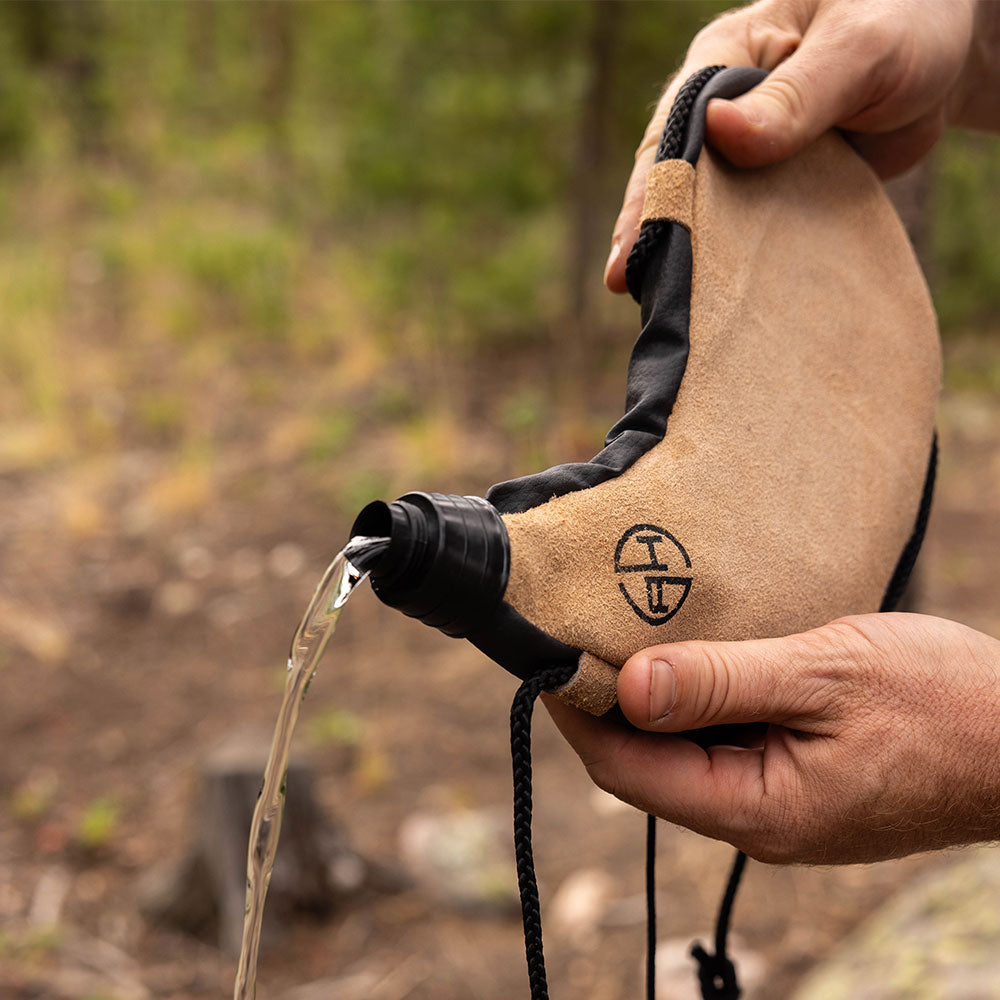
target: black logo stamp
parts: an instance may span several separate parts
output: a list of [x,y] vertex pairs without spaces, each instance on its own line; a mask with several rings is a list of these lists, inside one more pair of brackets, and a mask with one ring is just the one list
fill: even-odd
[[660,625],[671,619],[680,609],[689,594],[692,584],[691,561],[683,546],[673,535],[661,528],[647,524],[638,524],[627,530],[618,542],[614,558],[614,572],[622,575],[619,581],[619,588],[633,611],[644,621],[653,625]]

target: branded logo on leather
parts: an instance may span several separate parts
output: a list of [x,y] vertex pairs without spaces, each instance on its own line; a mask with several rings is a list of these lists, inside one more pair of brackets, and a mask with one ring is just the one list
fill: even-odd
[[689,594],[692,584],[691,561],[683,546],[671,533],[655,525],[637,524],[628,529],[618,542],[614,557],[614,572],[619,575],[619,588],[632,610],[644,621],[653,625],[663,624],[677,614]]

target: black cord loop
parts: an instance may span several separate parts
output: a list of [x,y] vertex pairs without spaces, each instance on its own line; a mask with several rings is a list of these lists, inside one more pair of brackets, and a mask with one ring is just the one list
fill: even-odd
[[692,947],[691,953],[698,963],[698,977],[703,1000],[738,1000],[741,995],[733,962],[727,957],[709,954],[699,943]]
[[647,928],[646,981],[646,1000],[655,1000],[656,990],[656,912],[655,885],[656,833],[656,817],[648,813],[646,832],[646,906]]
[[[707,82],[726,67],[715,65],[703,69],[690,76],[681,88],[671,108],[656,154],[654,162],[679,158],[691,110],[699,94]],[[637,303],[641,301],[643,277],[654,248],[670,233],[673,223],[662,220],[650,220],[643,225],[626,262],[626,283],[629,291]]]
[[513,820],[515,860],[523,922],[525,949],[531,1000],[548,1000],[548,994],[543,951],[540,909],[533,857],[531,828],[532,812],[531,722],[535,700],[542,691],[556,688],[567,682],[577,670],[576,662],[544,671],[524,681],[515,693],[510,712],[510,729],[513,782]]
[[[552,690],[566,683],[576,671],[576,664],[567,664],[540,673],[524,681],[515,694],[510,711],[510,731],[513,789],[513,824],[515,861],[522,914],[526,961],[531,1000],[549,1000],[544,958],[540,908],[532,845],[532,792],[531,725],[535,701],[542,690]],[[741,993],[734,964],[727,956],[727,939],[734,901],[748,857],[740,850],[735,858],[718,914],[715,935],[715,954],[710,954],[699,942],[693,945],[691,953],[698,963],[698,975],[703,1000],[739,1000]],[[655,886],[656,819],[648,814],[646,846],[647,954],[646,959],[646,1000],[655,1000],[655,961],[656,939]]]
[[735,966],[727,954],[727,941],[733,905],[745,867],[747,856],[743,851],[737,851],[717,917],[715,936],[715,954],[710,954],[698,941],[692,946],[691,953],[698,963],[698,976],[703,1000],[738,1000],[742,992],[739,985]]

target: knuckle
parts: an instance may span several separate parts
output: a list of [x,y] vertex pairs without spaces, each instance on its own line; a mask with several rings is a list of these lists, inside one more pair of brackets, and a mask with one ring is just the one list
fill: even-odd
[[801,127],[807,121],[809,105],[807,92],[810,88],[810,82],[803,74],[787,75],[774,75],[763,82],[758,89],[759,97],[768,99],[793,122]]
[[794,641],[800,648],[800,680],[831,712],[842,712],[848,708],[857,709],[859,689],[864,687],[869,693],[880,677],[878,671],[872,669],[877,657],[877,648],[865,628],[851,619],[841,619],[794,637]]
[[[899,38],[898,25],[881,16],[868,15],[852,19],[849,28],[852,44],[857,54],[863,57],[866,62],[875,63],[885,58],[888,53],[896,48]],[[845,25],[844,30],[849,30]]]
[[714,724],[723,714],[730,701],[731,692],[733,687],[731,669],[723,654],[713,645],[707,644],[700,647],[698,653],[703,665],[694,675],[694,689],[690,693],[690,700],[689,704],[693,719],[700,726],[708,726]]
[[772,17],[759,16],[745,21],[743,28],[743,45],[751,56],[754,64],[769,70],[777,66],[792,54],[798,47],[802,39],[801,34]]
[[762,16],[764,10],[773,5],[773,0],[761,0],[748,7],[731,9],[721,13],[711,20],[694,35],[690,49],[708,44],[722,42],[740,42],[746,37],[747,27]]
[[874,86],[890,67],[900,64],[900,34],[898,26],[898,16],[890,18],[875,5],[871,5],[866,0],[835,9],[830,13],[828,27],[831,45],[851,53],[850,59],[856,75],[866,80],[869,86]]
[[801,42],[801,33],[798,29],[794,6],[786,0],[759,0],[749,6],[725,12],[711,21],[696,34],[689,49],[689,53],[699,55],[699,61],[704,62],[716,52],[725,57],[722,61],[732,61],[735,54],[752,64],[771,70],[791,54]]
[[584,761],[586,770],[592,782],[603,791],[615,797],[620,799],[621,782],[617,769],[609,765],[607,759],[594,759],[589,761]]
[[856,671],[858,661],[867,661],[879,650],[873,636],[866,626],[860,624],[857,618],[845,617],[834,621],[804,634],[803,639],[812,646],[812,651],[818,654],[825,670],[838,676],[851,675]]

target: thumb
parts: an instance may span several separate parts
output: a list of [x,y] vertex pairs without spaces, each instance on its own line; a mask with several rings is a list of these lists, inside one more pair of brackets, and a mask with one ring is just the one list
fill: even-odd
[[722,724],[768,722],[814,732],[834,714],[837,686],[824,664],[829,658],[821,645],[809,642],[808,635],[741,642],[687,642],[651,647],[629,658],[619,674],[618,699],[623,713],[637,728],[662,732],[678,732]]
[[833,37],[834,29],[817,22],[794,53],[771,72],[766,79],[745,94],[732,100],[713,99],[707,108],[706,125],[709,141],[733,164],[743,167],[756,167],[777,162],[796,154],[833,126],[848,124],[871,101],[872,79]]

